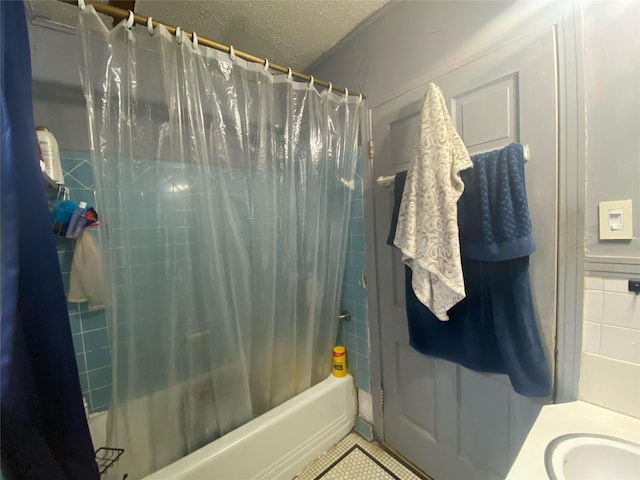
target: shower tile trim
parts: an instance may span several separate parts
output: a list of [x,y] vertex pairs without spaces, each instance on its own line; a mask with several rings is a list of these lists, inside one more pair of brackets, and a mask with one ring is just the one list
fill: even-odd
[[354,377],[358,388],[367,392],[371,392],[370,366],[370,350],[366,288],[363,282],[365,270],[365,247],[363,227],[362,163],[359,157],[356,171],[355,182],[357,188],[353,191],[350,208],[349,233],[347,244],[346,264],[343,281],[343,286],[341,298],[341,309],[351,312],[351,322],[340,322],[336,344],[344,345],[347,351],[347,366]]

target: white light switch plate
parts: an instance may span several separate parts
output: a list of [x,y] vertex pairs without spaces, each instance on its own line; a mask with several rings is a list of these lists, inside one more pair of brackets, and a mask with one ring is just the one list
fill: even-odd
[[599,202],[599,236],[601,240],[618,240],[633,239],[632,200],[626,200]]

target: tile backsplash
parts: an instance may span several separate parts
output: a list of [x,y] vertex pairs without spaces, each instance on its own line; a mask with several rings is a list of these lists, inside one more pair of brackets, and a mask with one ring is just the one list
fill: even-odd
[[336,343],[344,345],[347,352],[347,368],[354,377],[356,385],[359,391],[359,415],[356,419],[355,430],[370,441],[373,437],[373,430],[368,415],[363,415],[362,408],[362,398],[371,399],[370,360],[369,350],[370,346],[366,289],[363,203],[362,158],[359,158],[355,177],[355,188],[352,194],[348,243],[347,248],[346,262],[341,299],[341,308],[351,313],[351,321],[340,321]]
[[628,280],[596,277],[586,277],[584,285],[583,341],[582,364],[580,380],[579,398],[622,413],[640,418],[640,296],[628,291]]
[[[105,310],[89,311],[85,303],[68,303],[68,308],[74,346],[82,391],[92,413],[108,409],[111,395],[111,359]],[[93,173],[88,152],[76,152],[61,150],[60,157],[66,185],[69,189],[71,199],[77,202],[84,201],[91,205],[95,205]],[[73,240],[56,237],[56,243],[65,291],[68,292],[70,271],[73,255]]]
[[[351,322],[341,322],[337,343],[343,344],[347,347],[348,368],[355,378],[357,387],[366,392],[371,392],[369,357],[369,339],[366,292],[363,277],[365,266],[365,256],[361,174],[362,164],[360,159],[357,168],[355,187],[352,197],[350,216],[350,225],[345,273],[341,301],[342,307],[350,312],[352,317]],[[112,369],[105,311],[89,311],[86,303],[68,303],[68,307],[79,375],[83,394],[89,404],[90,411],[95,412],[107,409],[110,401],[112,384],[111,379]],[[93,173],[88,152],[77,152],[61,150],[60,155],[66,185],[70,191],[70,198],[75,201],[85,201],[91,205],[95,205]],[[72,240],[57,237],[57,248],[65,289],[68,293],[70,271],[73,254],[73,245]]]
[[358,160],[355,180],[355,188],[352,194],[349,231],[346,262],[341,300],[341,307],[351,313],[351,320],[347,322],[342,322],[339,326],[337,343],[345,345],[347,352],[347,365],[348,369],[355,379],[357,388],[371,393],[369,349],[369,333],[367,313],[367,303],[365,279],[365,250],[362,193],[362,159]]

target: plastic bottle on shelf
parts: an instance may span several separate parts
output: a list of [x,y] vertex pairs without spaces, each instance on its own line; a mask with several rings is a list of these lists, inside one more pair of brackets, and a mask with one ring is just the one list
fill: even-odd
[[76,238],[81,232],[85,225],[85,214],[87,206],[86,202],[80,201],[77,206],[73,213],[67,229],[66,236],[68,238]]
[[61,165],[58,144],[56,139],[52,132],[43,126],[38,126],[36,129],[36,134],[41,156],[41,159],[44,163],[44,172],[51,180],[60,185],[64,184],[64,180]]

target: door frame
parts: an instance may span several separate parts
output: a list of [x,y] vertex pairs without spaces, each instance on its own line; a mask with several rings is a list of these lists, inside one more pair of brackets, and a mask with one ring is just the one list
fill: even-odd
[[[555,29],[557,41],[556,62],[557,67],[558,117],[558,239],[557,306],[554,404],[577,400],[581,360],[583,284],[584,272],[585,136],[584,101],[582,54],[582,18],[578,7],[574,4],[556,22],[545,27]],[[381,353],[381,327],[379,315],[378,275],[375,257],[375,226],[373,189],[378,187],[375,182],[372,157],[363,158],[364,190],[363,194],[366,256],[366,267],[369,274],[367,287],[371,380],[373,406],[374,436],[384,442]],[[446,65],[427,70],[418,80],[369,107],[365,122],[370,141],[372,136],[372,109],[416,88],[424,88],[429,81],[437,82],[438,78],[454,70],[458,66]],[[478,57],[464,60],[465,64],[507,46],[511,41],[483,53]],[[515,41],[532,33],[528,31]]]

